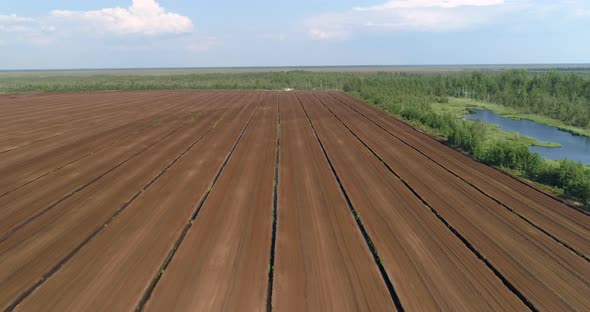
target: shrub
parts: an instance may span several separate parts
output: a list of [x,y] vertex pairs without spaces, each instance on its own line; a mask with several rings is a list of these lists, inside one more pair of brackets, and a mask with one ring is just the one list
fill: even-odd
[[448,136],[448,143],[456,147],[477,157],[481,152],[482,144],[485,137],[485,125],[481,122],[470,123],[463,121],[458,121],[451,124]]
[[540,156],[536,153],[531,152],[525,144],[516,144],[505,141],[496,141],[488,146],[484,152],[480,156],[482,161],[488,164],[504,167],[509,169],[522,171],[526,176],[531,178],[538,177],[541,172],[543,162]]
[[590,198],[590,172],[581,164],[568,160],[559,161],[561,162],[556,175],[555,175],[557,179],[556,184],[564,190],[564,194],[581,200],[585,204],[589,204]]

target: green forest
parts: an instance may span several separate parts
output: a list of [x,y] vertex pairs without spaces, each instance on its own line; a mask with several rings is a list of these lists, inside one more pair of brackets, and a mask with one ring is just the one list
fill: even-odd
[[431,106],[436,103],[448,103],[450,97],[474,99],[509,107],[519,112],[552,118],[579,129],[590,129],[590,72],[508,70],[504,71],[475,71],[431,73],[393,72],[351,73],[328,73],[303,71],[240,73],[166,73],[150,74],[140,73],[126,74],[104,72],[90,73],[0,73],[0,92],[73,92],[119,90],[206,89],[229,90],[280,90],[284,89],[307,90],[342,90],[414,125],[445,141],[450,145],[485,163],[490,164],[547,186],[555,193],[590,206],[590,170],[587,166],[569,161],[546,161],[537,154],[530,152],[527,145],[508,142],[504,140],[490,140],[485,127],[481,122],[464,121],[446,113],[437,113]]
[[590,126],[590,77],[578,74],[557,72],[531,73],[521,70],[515,70],[506,72],[486,73],[481,72],[440,75],[394,74],[379,74],[372,77],[357,77],[343,86],[344,90],[361,99],[426,130],[436,136],[446,139],[448,144],[464,152],[485,163],[502,168],[512,173],[551,187],[556,192],[565,197],[579,201],[586,207],[590,206],[590,170],[584,165],[567,160],[559,161],[545,161],[537,154],[529,151],[528,146],[500,140],[491,141],[486,139],[486,127],[481,123],[461,120],[452,115],[436,113],[432,108],[432,103],[447,103],[449,96],[464,97],[487,101],[514,108],[523,112],[551,117],[587,130]]

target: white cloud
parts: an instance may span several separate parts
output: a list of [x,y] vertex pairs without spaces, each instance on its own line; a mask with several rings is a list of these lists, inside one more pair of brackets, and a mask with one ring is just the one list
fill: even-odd
[[306,20],[307,35],[314,39],[343,39],[350,38],[356,32],[375,30],[392,31],[410,31],[437,32],[462,30],[492,21],[499,15],[508,10],[504,0],[393,0],[380,5],[363,7],[356,7],[347,11],[325,14]]
[[27,17],[21,17],[14,14],[9,15],[0,15],[0,32],[10,32],[19,33],[32,31],[34,28],[34,19]]
[[4,35],[4,38],[0,38],[3,42],[3,45],[9,45],[9,43],[24,43],[36,46],[45,46],[53,42],[52,33],[55,29],[50,26],[44,25],[39,21],[33,18],[27,17],[23,17],[12,14],[10,15],[0,15],[0,35]]
[[[164,43],[176,45],[178,49],[197,50],[203,51],[216,45],[210,37],[199,47],[192,41],[196,39],[193,29],[193,23],[188,17],[166,11],[156,0],[133,0],[130,8],[107,8],[99,10],[83,11],[55,10],[50,12],[46,15],[34,18],[0,14],[0,38],[4,43],[4,45],[21,44],[44,47],[58,44],[74,44],[85,45],[92,41],[99,42],[103,47],[117,48],[125,42],[130,41],[135,45],[150,44],[156,46],[148,48],[152,50]],[[175,36],[162,36],[166,34],[172,34]],[[178,37],[174,34],[184,34]],[[96,41],[97,35],[100,40]]]
[[154,35],[170,33],[184,33],[191,32],[194,27],[190,18],[179,14],[168,12],[154,0],[133,0],[132,5],[128,8],[105,8],[100,10],[88,11],[79,11],[55,10],[51,12],[51,17],[60,20],[70,21],[83,24],[90,27],[99,32],[109,32],[119,34],[137,34]]
[[31,18],[27,17],[20,17],[14,14],[6,15],[4,15],[0,14],[0,24],[17,23],[28,22],[35,21]]
[[464,6],[488,6],[504,4],[504,0],[394,0],[378,6],[362,7],[357,7],[356,10],[366,11],[371,10],[382,10],[401,9],[424,8],[454,8]]

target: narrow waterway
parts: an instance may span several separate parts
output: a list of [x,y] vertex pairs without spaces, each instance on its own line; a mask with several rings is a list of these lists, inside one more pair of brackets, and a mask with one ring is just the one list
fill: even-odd
[[517,132],[523,135],[531,137],[543,142],[555,142],[561,144],[561,147],[556,148],[552,148],[533,146],[529,147],[531,151],[538,153],[544,158],[553,160],[568,159],[590,165],[590,137],[578,136],[562,130],[527,120],[515,120],[500,116],[489,110],[474,110],[472,113],[465,116],[465,120],[480,120],[485,122],[499,125],[503,130]]

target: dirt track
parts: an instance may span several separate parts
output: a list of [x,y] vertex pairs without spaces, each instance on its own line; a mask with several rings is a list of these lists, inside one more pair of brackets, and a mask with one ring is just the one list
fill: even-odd
[[14,311],[201,311],[300,311],[433,310],[456,311],[590,311],[590,217],[519,181],[456,152],[378,110],[338,92],[218,92],[164,91],[0,96],[0,310]]

